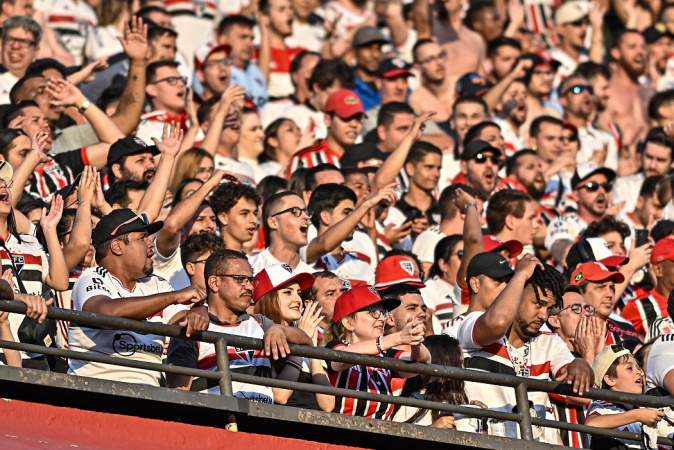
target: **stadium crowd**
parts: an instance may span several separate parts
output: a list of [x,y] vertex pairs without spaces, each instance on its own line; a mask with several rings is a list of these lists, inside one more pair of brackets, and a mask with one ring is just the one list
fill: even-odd
[[[230,368],[237,373],[512,412],[517,400],[513,389],[299,357],[290,353],[288,343],[569,383],[577,397],[529,392],[532,413],[541,418],[670,437],[674,431],[674,412],[586,399],[589,387],[674,399],[674,2],[649,0],[217,0],[0,0],[1,47],[0,100],[0,298],[26,302],[28,315],[0,313],[0,338],[120,358],[217,371],[214,344],[47,320],[47,305],[185,327],[187,335],[208,330],[264,339],[264,351],[228,347]],[[235,397],[357,416],[519,437],[516,423],[499,424],[409,407],[234,382]],[[2,364],[219,395],[219,384],[212,380],[4,349]],[[639,448],[641,443],[534,426],[536,440],[582,448]]]

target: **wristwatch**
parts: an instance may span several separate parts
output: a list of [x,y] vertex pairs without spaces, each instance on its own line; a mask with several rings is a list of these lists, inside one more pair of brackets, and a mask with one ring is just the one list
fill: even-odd
[[466,213],[468,208],[471,206],[475,206],[477,210],[477,203],[475,202],[469,202],[471,203],[467,203],[464,207],[464,214]]
[[91,104],[90,100],[88,99],[86,99],[79,108],[80,112],[84,113],[87,110]]

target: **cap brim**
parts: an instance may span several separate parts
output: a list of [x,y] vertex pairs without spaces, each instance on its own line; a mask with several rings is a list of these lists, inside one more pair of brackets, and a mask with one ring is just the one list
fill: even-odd
[[417,287],[425,287],[425,284],[417,278],[404,278],[406,279],[401,279],[389,282],[376,284],[375,287],[378,290],[384,290],[391,286],[399,284],[405,284]]
[[608,182],[612,182],[616,177],[616,172],[611,169],[605,167],[601,167],[594,170],[582,178],[579,178],[577,182],[571,187],[574,189],[581,183],[585,180],[596,174],[602,174],[606,176]]
[[611,280],[618,284],[622,283],[626,280],[623,274],[619,272],[613,272],[609,274],[603,273],[599,273],[589,277],[585,277],[584,280],[594,282],[600,282],[604,281]]
[[505,242],[504,242],[495,248],[492,252],[497,251],[501,249],[509,249],[511,256],[511,258],[515,258],[521,254],[523,250],[523,244],[518,241],[514,240],[510,240]]
[[495,268],[490,270],[486,273],[481,274],[490,278],[495,279],[503,278],[504,277],[514,275],[514,271],[509,265],[505,264],[501,267]]
[[59,195],[65,200],[75,188],[79,183],[82,174],[81,173],[76,176],[76,177],[72,184],[66,186],[56,191],[55,195]]
[[611,256],[598,261],[599,262],[608,267],[617,267],[628,263],[630,258],[618,256]]
[[[148,232],[148,235],[153,235],[159,231],[163,228],[164,222],[162,221],[156,221],[151,224],[147,225],[140,226],[130,229],[125,230],[124,234],[140,231],[144,230]],[[107,236],[104,240],[98,241],[94,243],[94,248],[96,248],[102,244],[118,237],[119,236]]]
[[383,73],[380,77],[387,78],[394,78],[402,76],[414,76],[414,74],[410,71],[406,69],[394,69],[396,70],[391,70]]
[[311,274],[307,273],[297,273],[297,274],[285,282],[284,285],[286,285],[292,282],[298,282],[300,286],[300,291],[304,291],[308,289],[313,285],[315,281],[315,277]]

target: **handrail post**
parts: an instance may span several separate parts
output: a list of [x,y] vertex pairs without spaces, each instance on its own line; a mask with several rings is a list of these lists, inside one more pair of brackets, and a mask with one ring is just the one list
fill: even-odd
[[221,395],[229,396],[233,396],[232,383],[227,347],[225,339],[219,339],[215,344],[216,359],[218,371],[222,374],[222,376],[219,381]]
[[519,424],[521,440],[533,440],[532,424],[532,420],[529,407],[529,403],[527,387],[526,383],[523,382],[515,387],[517,413],[521,415],[522,418]]

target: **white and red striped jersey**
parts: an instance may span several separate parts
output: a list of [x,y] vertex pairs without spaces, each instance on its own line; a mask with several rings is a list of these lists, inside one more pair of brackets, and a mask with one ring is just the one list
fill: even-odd
[[[585,425],[585,415],[586,407],[568,403],[567,396],[558,394],[548,393],[553,410],[554,419],[560,422]],[[590,448],[589,441],[589,435],[575,431],[559,430],[563,445],[568,447],[579,448]]]
[[59,34],[63,43],[75,59],[75,65],[81,65],[83,61],[85,42],[90,30],[98,24],[97,14],[85,0],[37,0],[34,4],[35,9],[39,10],[43,13],[48,26]]
[[[380,368],[355,365],[345,370],[337,372],[333,370],[328,360],[328,372],[330,381],[333,387],[373,393],[376,394],[393,395],[392,379],[402,377],[396,372]],[[350,398],[336,397],[335,402],[335,408],[333,412],[348,415],[387,420],[391,420],[394,405],[371,401]],[[349,346],[348,342],[336,340],[328,343],[325,348],[337,350]],[[392,348],[386,352],[385,356],[398,359],[403,355],[402,351]]]
[[[608,401],[596,400],[590,406],[587,411],[587,417],[598,415],[602,416],[606,415],[621,414],[625,413],[634,408],[633,407],[609,402]],[[640,435],[642,434],[642,424],[639,422],[635,422],[615,428],[615,429],[621,431],[626,431]],[[641,442],[628,440],[620,438],[613,438],[627,445],[628,448],[639,449],[641,448]],[[593,441],[602,439],[602,436],[594,435],[592,437]]]
[[427,307],[434,310],[434,316],[437,320],[442,331],[452,319],[453,315],[454,304],[457,303],[454,294],[454,286],[436,275],[425,281],[425,287],[421,289],[421,295]]
[[342,242],[342,247],[345,251],[358,259],[367,263],[373,271],[376,271],[379,259],[378,255],[377,246],[364,229],[356,229],[351,240]]
[[270,69],[268,88],[269,97],[276,98],[281,98],[291,96],[295,91],[295,87],[292,82],[290,74],[290,70],[293,59],[299,53],[306,51],[304,47],[287,47],[283,49],[275,48],[271,48]]
[[[122,359],[156,363],[161,363],[165,340],[164,336],[90,327],[70,322],[68,333],[68,345],[70,350],[85,353],[100,354]],[[98,266],[84,271],[74,284],[72,295],[72,310],[81,311],[86,302],[93,297],[104,296],[114,299],[136,297],[143,297],[173,291],[169,283],[161,277],[151,276],[138,279],[132,286],[124,286],[121,280],[102,266]],[[125,382],[159,386],[160,372],[73,359],[69,359],[69,374]],[[151,321],[159,321],[167,324],[177,313],[187,308],[182,305],[172,305],[147,319]]]
[[316,269],[320,269],[332,272],[342,279],[350,281],[352,287],[368,285],[374,285],[375,275],[369,264],[348,253],[344,253],[344,256],[340,259],[336,256],[331,254],[327,254],[317,260],[315,267]]
[[[165,111],[157,110],[143,114],[135,134],[139,138],[148,145],[153,145],[152,136],[160,141],[164,130],[164,125],[174,123],[179,124],[182,130],[186,132],[189,127],[189,122],[185,110],[178,116],[174,116]],[[195,139],[198,143],[204,139],[204,133],[200,128]]]
[[193,69],[194,57],[194,53],[198,46],[213,39],[215,22],[218,17],[217,10],[217,5],[215,1],[191,0],[166,0],[164,3],[172,18],[171,22],[178,35],[176,39],[176,44],[181,53],[185,58],[185,62],[191,73]]
[[674,334],[674,322],[671,317],[662,317],[657,319],[653,322],[649,328],[644,341],[647,342],[655,338],[663,335]]
[[[69,286],[67,290],[63,291],[52,291],[52,295],[54,296],[55,306],[62,309],[72,310],[72,292],[74,285],[77,280],[81,276],[82,272],[74,269],[69,275]],[[68,337],[68,330],[70,325],[70,321],[61,320],[57,320],[57,330],[55,338],[56,344],[59,348],[68,350],[68,345],[67,341]]]
[[[509,344],[506,336],[493,343],[483,346],[474,340],[474,329],[477,321],[483,316],[485,312],[472,312],[466,316],[458,331],[458,339],[462,347],[470,356],[466,363],[466,368],[522,376],[523,370],[528,378],[543,380],[554,380],[562,369],[575,359],[565,342],[556,334],[549,332],[540,332],[518,349]],[[479,400],[486,404],[489,409],[510,412],[517,404],[514,390],[507,387],[466,382],[467,396],[472,400]],[[539,392],[529,392],[529,399],[533,404],[538,417],[545,419],[549,402],[547,393]],[[518,437],[518,428],[516,422],[506,422],[507,437]]]
[[631,322],[633,326],[640,336],[645,336],[648,330],[655,320],[662,317],[669,317],[667,310],[668,297],[660,294],[654,289],[649,293],[648,297],[642,299],[638,299],[630,302],[622,309],[621,316]]
[[256,186],[254,169],[247,164],[231,158],[216,154],[214,158],[214,165],[216,170],[225,170],[230,172],[237,176],[240,182],[254,187]]
[[320,164],[327,163],[334,165],[338,168],[341,168],[340,161],[341,155],[340,155],[328,146],[325,140],[322,140],[311,146],[298,151],[289,159],[285,175],[286,179],[290,179],[290,177],[298,168],[312,168]]
[[[185,367],[214,371],[218,370],[214,343],[190,341],[178,339],[172,339],[168,350],[167,363]],[[222,322],[215,316],[209,314],[210,320],[208,331],[262,339],[265,333],[274,323],[263,315],[249,315],[244,313],[240,315],[235,323]],[[233,372],[271,378],[272,372],[269,357],[265,356],[261,350],[251,350],[228,346],[229,367]],[[273,391],[272,387],[236,382],[232,382],[233,396],[261,403],[273,403]],[[218,380],[194,379],[191,390],[210,394],[221,395]]]
[[302,133],[313,133],[315,140],[321,140],[327,138],[327,127],[324,119],[325,113],[317,110],[308,102],[297,104],[287,104],[285,108],[280,112],[280,117],[292,119],[299,128]]

